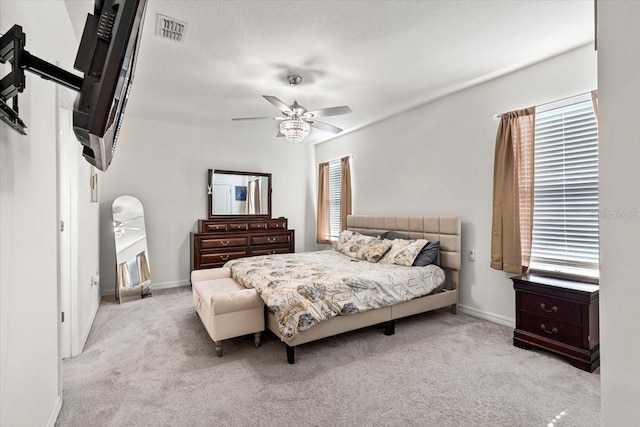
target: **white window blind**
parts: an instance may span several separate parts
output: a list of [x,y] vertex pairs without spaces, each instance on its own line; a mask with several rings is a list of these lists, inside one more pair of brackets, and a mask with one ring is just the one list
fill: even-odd
[[337,240],[339,236],[341,226],[340,222],[341,200],[341,163],[340,159],[329,161],[329,213],[330,235],[331,240]]
[[598,214],[599,210],[598,161],[598,142],[597,123],[590,98],[584,96],[574,98],[570,104],[538,112],[535,117],[534,208],[531,268],[581,276],[598,277],[599,263],[599,233]]

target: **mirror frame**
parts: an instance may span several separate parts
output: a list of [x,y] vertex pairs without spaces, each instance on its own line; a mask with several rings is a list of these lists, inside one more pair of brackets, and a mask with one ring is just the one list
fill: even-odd
[[[271,203],[272,197],[272,182],[270,173],[249,172],[243,171],[235,171],[216,169],[208,169],[207,202],[207,207],[208,219],[237,219],[241,218],[243,219],[254,218],[258,219],[265,218],[271,218],[272,214],[272,207]],[[216,214],[212,212],[213,206],[213,199],[212,190],[213,178],[215,174],[237,175],[266,177],[268,182],[267,199],[268,212],[265,214]]]

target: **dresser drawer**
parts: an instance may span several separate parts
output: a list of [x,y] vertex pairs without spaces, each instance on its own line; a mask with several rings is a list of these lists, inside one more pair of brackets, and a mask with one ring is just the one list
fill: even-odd
[[288,245],[287,246],[271,248],[267,249],[256,249],[251,251],[252,256],[254,256],[280,254],[290,253],[290,249]]
[[290,243],[291,239],[290,238],[290,234],[279,234],[277,235],[253,236],[251,236],[251,245],[267,245],[282,244],[286,244]]
[[265,222],[253,222],[248,224],[249,229],[252,230],[266,230],[267,228],[267,221],[263,221]]
[[228,230],[233,231],[245,231],[249,229],[249,227],[247,223],[229,223],[228,226]]
[[245,257],[248,255],[246,250],[239,250],[237,251],[215,252],[205,253],[201,253],[201,265],[223,263],[232,259],[240,258]]
[[243,247],[247,245],[247,237],[239,237],[229,238],[214,237],[210,238],[200,238],[200,249],[213,249],[231,247]]
[[269,220],[267,223],[267,229],[285,229],[287,228],[286,219],[280,219],[278,220]]
[[583,346],[582,339],[582,328],[571,324],[521,311],[519,329],[550,339],[576,347],[580,348]]
[[521,292],[520,294],[520,309],[530,313],[578,325],[582,325],[581,312],[581,304],[546,296]]
[[201,228],[200,232],[214,232],[227,231],[228,229],[228,224],[224,223],[211,223],[205,221],[201,223]]

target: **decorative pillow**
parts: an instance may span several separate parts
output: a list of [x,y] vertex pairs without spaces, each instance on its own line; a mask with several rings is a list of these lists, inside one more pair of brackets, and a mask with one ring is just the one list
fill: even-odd
[[391,263],[403,266],[411,266],[422,249],[429,241],[425,239],[409,240],[399,239],[395,239],[390,250],[387,253],[380,261],[380,263]]
[[375,237],[365,236],[359,233],[347,230],[340,231],[340,233],[338,241],[335,249],[340,252],[348,256],[353,258],[357,258],[359,250],[369,242],[376,239]]
[[358,251],[357,258],[368,261],[374,263],[378,262],[389,250],[393,243],[391,240],[386,240],[377,238],[369,242]]
[[423,248],[418,255],[414,261],[412,265],[415,266],[426,266],[435,263],[440,249],[440,241],[429,241]]

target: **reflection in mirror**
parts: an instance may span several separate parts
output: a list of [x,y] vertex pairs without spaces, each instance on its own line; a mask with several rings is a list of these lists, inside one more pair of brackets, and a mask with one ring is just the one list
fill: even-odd
[[210,197],[210,211],[212,216],[223,215],[270,215],[270,174],[209,170],[208,190]]
[[137,198],[127,195],[117,197],[113,202],[112,208],[117,270],[116,298],[122,303],[152,295],[151,280],[147,247],[144,214],[142,203]]

